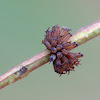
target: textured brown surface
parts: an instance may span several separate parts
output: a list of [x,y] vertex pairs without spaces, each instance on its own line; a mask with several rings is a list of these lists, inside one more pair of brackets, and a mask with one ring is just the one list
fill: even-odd
[[42,42],[47,48],[48,49],[51,51],[50,62],[53,61],[53,64],[55,72],[59,73],[60,75],[62,74],[66,74],[68,72],[69,74],[69,72],[74,70],[74,65],[78,66],[78,65],[80,61],[77,59],[83,56],[83,54],[79,53],[73,53],[69,51],[77,46],[79,45],[75,42],[71,43],[70,40],[68,43],[68,39],[72,36],[69,32],[71,30],[69,29],[65,27],[64,27],[60,29],[61,28],[57,25],[55,25],[55,27],[54,25],[50,31],[49,32],[49,27],[46,32],[45,30],[46,33],[45,38]]

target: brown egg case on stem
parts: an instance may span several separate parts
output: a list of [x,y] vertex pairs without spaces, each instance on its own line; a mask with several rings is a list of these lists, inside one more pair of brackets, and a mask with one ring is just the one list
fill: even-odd
[[57,25],[55,25],[55,27],[54,25],[50,31],[49,30],[50,26],[47,30],[48,31],[44,31],[46,32],[45,38],[42,42],[46,47],[47,49],[51,51],[50,62],[54,61],[53,62],[53,64],[55,72],[56,72],[61,75],[64,74],[68,73],[67,72],[69,73],[70,71],[74,71],[74,67],[75,69],[74,65],[75,67],[76,65],[77,67],[80,61],[78,59],[84,55],[80,53],[74,53],[69,51],[71,50],[77,46],[79,45],[75,42],[72,43],[71,40],[69,43],[68,39],[72,36],[70,32],[69,33],[70,29],[69,29],[65,27],[64,27],[60,29],[61,28]]

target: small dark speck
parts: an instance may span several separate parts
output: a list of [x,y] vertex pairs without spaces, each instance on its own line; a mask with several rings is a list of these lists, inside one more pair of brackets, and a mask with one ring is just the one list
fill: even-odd
[[76,45],[77,46],[78,46],[77,42]]
[[72,36],[71,32],[70,34],[69,32],[70,36]]
[[23,74],[27,71],[27,68],[26,67],[22,67],[18,72],[22,75]]

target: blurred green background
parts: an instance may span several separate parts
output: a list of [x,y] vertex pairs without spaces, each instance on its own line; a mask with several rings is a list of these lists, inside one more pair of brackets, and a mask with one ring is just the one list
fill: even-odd
[[[97,20],[100,19],[100,1],[98,0],[0,0],[0,76],[8,70],[34,55],[35,55],[45,49],[45,46],[41,44],[41,42],[44,38],[45,33],[44,31],[50,26],[52,26],[56,24],[67,27],[72,29],[72,33],[76,32],[79,29],[87,25],[92,23]],[[0,100],[100,100],[100,71],[100,63],[99,59],[100,55],[99,50],[100,52],[100,37],[98,37],[82,45],[72,51],[76,52],[80,52],[84,54],[84,56],[81,61],[81,65],[78,66],[80,67],[76,67],[75,72],[71,72],[70,75],[62,75],[60,78],[58,74],[54,72],[53,65],[48,63],[35,70],[31,73],[25,78],[0,90]]]

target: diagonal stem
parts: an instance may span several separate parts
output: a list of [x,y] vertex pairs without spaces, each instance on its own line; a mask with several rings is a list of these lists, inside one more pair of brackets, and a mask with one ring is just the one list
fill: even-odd
[[[6,86],[17,81],[17,80],[21,79],[25,77],[32,71],[48,62],[49,62],[50,52],[49,50],[45,49],[45,50],[34,56],[30,58],[18,65],[13,68],[1,76],[0,77],[0,89],[1,89]],[[92,24],[82,28],[73,35],[69,40],[69,41],[74,42],[75,42],[80,45],[86,42],[99,35],[100,35],[100,20],[96,21],[96,22]]]
[[86,42],[99,35],[100,35],[100,18],[99,20],[90,25],[86,26],[82,28],[78,31],[71,37],[69,41],[75,42],[74,41],[76,42],[80,45]]

